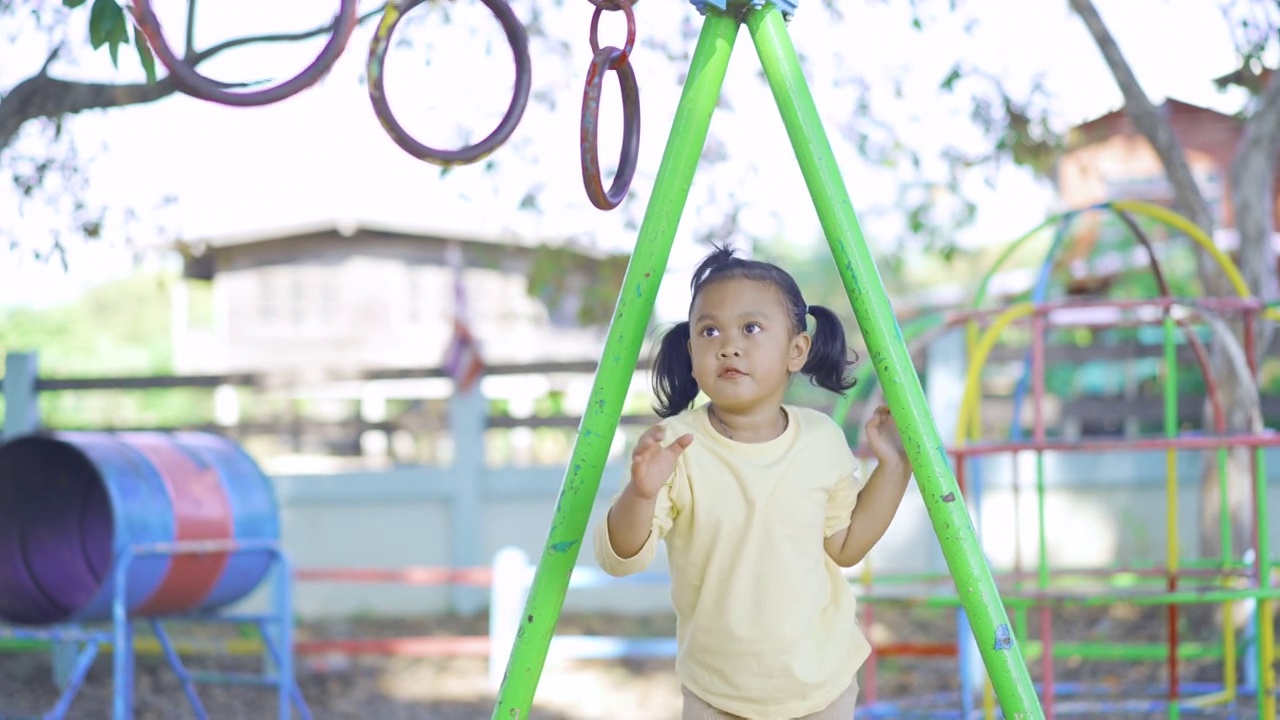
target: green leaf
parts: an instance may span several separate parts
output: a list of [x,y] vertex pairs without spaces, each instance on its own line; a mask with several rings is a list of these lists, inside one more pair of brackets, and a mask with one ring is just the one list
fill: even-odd
[[111,15],[113,11],[118,12],[120,7],[112,0],[95,0],[91,10],[89,29],[89,35],[92,48],[96,50],[106,43],[112,21]]
[[145,71],[148,83],[154,84],[157,80],[156,65],[155,58],[151,49],[147,41],[142,32],[135,27],[134,32],[134,44],[142,67]]
[[68,8],[76,8],[82,6],[86,0],[63,0],[64,6]]
[[955,83],[959,81],[963,76],[959,65],[957,63],[951,70],[941,83],[939,88],[950,93],[954,90]]
[[129,40],[128,28],[123,9],[117,4],[116,0],[95,0],[91,10],[89,33],[91,44],[95,50],[105,44],[109,46],[109,50],[114,65],[118,67],[119,46]]

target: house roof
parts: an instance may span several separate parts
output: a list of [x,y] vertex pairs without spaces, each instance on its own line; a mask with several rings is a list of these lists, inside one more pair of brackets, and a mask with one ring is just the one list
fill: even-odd
[[543,248],[559,248],[582,257],[600,260],[617,255],[569,238],[532,238],[513,233],[467,235],[434,228],[417,227],[367,220],[334,219],[328,220],[260,228],[249,231],[188,239],[180,239],[174,243],[183,256],[186,277],[208,280],[221,269],[218,258],[229,253],[268,251],[274,246],[297,243],[311,238],[352,239],[367,244],[371,239],[402,242],[451,243],[492,251],[501,248],[532,250]]
[[[1125,109],[1121,107],[1072,127],[1068,132],[1087,142],[1095,138],[1095,132],[1103,130],[1110,124],[1118,120],[1124,119],[1126,115]],[[1230,120],[1236,119],[1232,116],[1210,108],[1172,98],[1168,98],[1156,108],[1165,115],[1180,111],[1194,113],[1203,113]]]
[[401,225],[371,220],[337,218],[327,220],[259,228],[240,232],[192,238],[181,242],[189,247],[226,248],[331,233],[344,237],[352,237],[362,232],[411,239],[450,241],[491,245],[528,247],[547,246],[563,246],[586,255],[607,255],[594,248],[568,238],[532,238],[512,232],[493,234],[463,234],[434,227]]

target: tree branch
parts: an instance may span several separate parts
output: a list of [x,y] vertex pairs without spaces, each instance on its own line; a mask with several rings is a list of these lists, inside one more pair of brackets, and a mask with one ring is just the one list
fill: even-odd
[[188,5],[187,20],[185,32],[185,39],[184,56],[191,56],[195,51],[195,43],[194,34],[195,22],[196,0],[188,0]]
[[1274,231],[1276,166],[1280,161],[1280,72],[1274,72],[1258,98],[1256,108],[1246,122],[1232,162],[1231,181],[1237,231],[1239,235],[1240,265],[1251,290],[1258,296],[1268,300],[1280,297],[1280,279],[1275,275],[1276,255],[1270,241]]
[[[1177,203],[1195,224],[1207,233],[1213,234],[1215,224],[1209,206],[1195,181],[1184,151],[1169,121],[1149,99],[1091,0],[1070,0],[1071,6],[1081,18],[1111,71],[1124,98],[1124,110],[1138,131],[1150,142],[1158,156],[1173,187]],[[1202,281],[1210,291],[1222,290],[1222,279],[1203,255],[1198,264]]]
[[8,147],[23,124],[38,118],[54,118],[87,110],[141,104],[155,101],[172,94],[177,89],[171,78],[166,77],[153,84],[111,84],[74,82],[57,79],[42,73],[21,82],[0,101],[0,151]]
[[[153,84],[143,83],[126,84],[75,82],[58,79],[47,75],[48,66],[57,54],[56,49],[39,72],[18,84],[0,100],[0,152],[8,147],[24,123],[39,118],[55,118],[88,110],[129,106],[157,101],[178,91],[176,83],[168,75]],[[298,42],[316,37],[332,31],[333,23],[325,26],[297,33],[247,36],[226,41],[190,55],[187,62],[197,65],[227,50],[255,44]],[[358,18],[359,24],[383,12],[379,7]]]

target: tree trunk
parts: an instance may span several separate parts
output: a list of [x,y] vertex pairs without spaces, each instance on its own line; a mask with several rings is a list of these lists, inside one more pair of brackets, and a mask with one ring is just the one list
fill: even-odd
[[[1232,200],[1238,234],[1239,264],[1245,280],[1254,295],[1267,301],[1280,297],[1280,279],[1276,275],[1277,257],[1271,241],[1274,228],[1277,165],[1280,161],[1280,73],[1274,73],[1256,102],[1256,106],[1246,123],[1231,166]],[[1238,560],[1246,548],[1252,545],[1254,515],[1251,500],[1252,470],[1250,449],[1236,448],[1230,452],[1228,464],[1228,500],[1232,556]],[[1207,466],[1202,487],[1201,524],[1201,545],[1207,556],[1222,555],[1221,518],[1222,497],[1216,452],[1204,458]],[[1228,431],[1255,430],[1249,410],[1253,399],[1240,397],[1243,390],[1219,343],[1215,343],[1212,356],[1214,376],[1219,379]],[[1258,322],[1256,327],[1254,363],[1261,359],[1260,349],[1269,347],[1275,328],[1274,323]],[[1232,323],[1237,335],[1241,337],[1239,323]]]
[[[1149,141],[1160,160],[1174,191],[1177,209],[1212,237],[1216,223],[1211,210],[1195,180],[1185,153],[1168,119],[1149,99],[1110,32],[1098,13],[1091,0],[1070,0],[1070,4],[1083,21],[1115,79],[1124,99],[1124,110],[1138,131]],[[1206,253],[1198,252],[1198,274],[1203,285],[1209,294],[1220,295],[1230,291],[1230,286]]]
[[[1274,75],[1248,123],[1231,168],[1234,207],[1240,238],[1240,262],[1252,293],[1267,298],[1276,296],[1275,258],[1269,243],[1274,214],[1274,180],[1280,143],[1280,83]],[[1083,20],[1117,82],[1125,100],[1125,112],[1139,132],[1152,144],[1171,182],[1179,209],[1212,238],[1215,222],[1170,122],[1149,100],[1091,0],[1069,0],[1072,7]],[[1239,323],[1233,323],[1234,338],[1215,339],[1211,375],[1219,390],[1228,432],[1250,430],[1252,399],[1243,395],[1252,391],[1233,370],[1222,342],[1240,341]],[[1230,513],[1231,556],[1238,559],[1252,540],[1252,520],[1249,504],[1250,463],[1248,451],[1234,451],[1228,455],[1228,505]],[[1200,493],[1200,556],[1217,557],[1222,554],[1220,515],[1221,503],[1216,453],[1206,453]],[[1232,296],[1234,291],[1205,252],[1197,253],[1199,277],[1208,296]],[[1215,432],[1212,406],[1207,401],[1204,414],[1206,431]],[[1259,336],[1259,347],[1266,347],[1271,334],[1268,330]]]

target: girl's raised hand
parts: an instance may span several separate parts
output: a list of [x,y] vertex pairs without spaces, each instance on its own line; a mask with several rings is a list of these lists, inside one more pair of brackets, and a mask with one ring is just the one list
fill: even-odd
[[654,499],[674,473],[677,460],[682,453],[693,441],[691,433],[681,436],[665,447],[662,444],[665,429],[659,425],[654,425],[639,440],[632,454],[631,475],[630,484],[637,495],[646,499]]
[[882,405],[877,408],[865,426],[867,442],[880,464],[903,463],[907,461],[905,449],[895,421],[888,407]]

